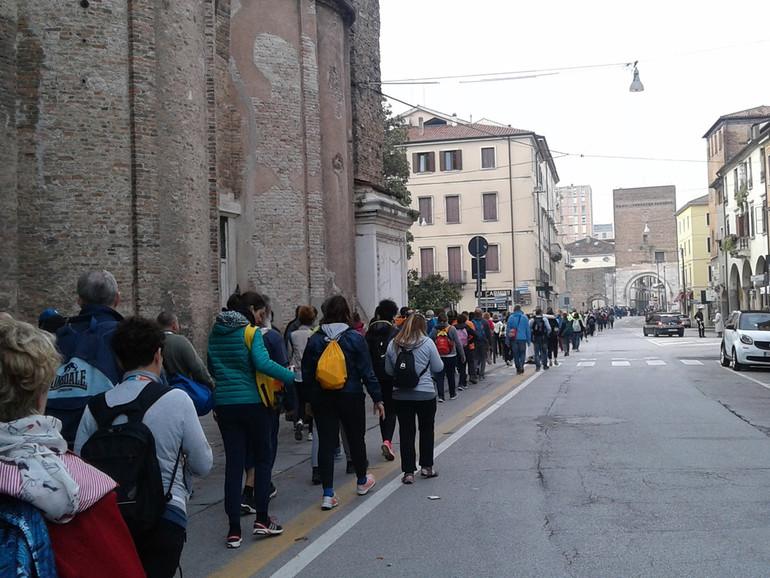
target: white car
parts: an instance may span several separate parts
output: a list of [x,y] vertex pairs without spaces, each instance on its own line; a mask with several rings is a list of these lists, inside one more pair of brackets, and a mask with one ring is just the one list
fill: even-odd
[[733,311],[725,321],[723,336],[720,349],[720,361],[723,366],[731,366],[736,372],[749,365],[762,365],[770,367],[770,312],[756,311]]

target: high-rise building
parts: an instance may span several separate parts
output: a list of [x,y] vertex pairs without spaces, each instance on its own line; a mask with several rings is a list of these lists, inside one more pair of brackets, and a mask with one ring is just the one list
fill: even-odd
[[591,237],[593,233],[592,188],[588,185],[571,185],[564,187],[560,187],[556,189],[557,196],[560,200],[558,225],[562,244],[566,245],[585,238]]

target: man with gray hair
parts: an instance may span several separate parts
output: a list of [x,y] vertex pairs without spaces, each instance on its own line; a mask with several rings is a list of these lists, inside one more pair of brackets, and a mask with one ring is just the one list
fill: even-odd
[[191,342],[184,336],[179,334],[179,326],[177,314],[163,311],[158,315],[157,322],[165,334],[165,343],[163,349],[163,368],[169,378],[176,374],[181,375],[196,382],[203,384],[213,391],[214,387],[214,381],[203,362],[195,350]]
[[50,388],[45,414],[56,416],[62,421],[62,435],[72,447],[83,410],[92,396],[109,390],[121,381],[123,373],[112,350],[111,341],[115,328],[123,318],[115,309],[118,305],[120,296],[115,278],[110,272],[100,269],[91,269],[82,274],[77,281],[78,304],[82,307],[79,314],[69,318],[66,325],[57,331],[57,347],[62,355],[63,361]]

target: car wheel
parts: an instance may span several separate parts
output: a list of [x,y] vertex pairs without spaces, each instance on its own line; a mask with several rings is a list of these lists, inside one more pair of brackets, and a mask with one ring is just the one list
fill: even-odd
[[741,371],[744,367],[744,365],[737,360],[737,353],[734,347],[732,350],[732,357],[731,361],[732,369],[735,371]]
[[730,364],[730,359],[727,357],[724,345],[724,343],[722,343],[720,349],[720,364],[724,367],[728,367]]
[[645,337],[648,336],[648,332],[646,328],[643,328],[643,334]]
[[656,338],[660,336],[659,333],[659,332],[656,328],[654,331],[654,335]]
[[680,331],[678,335],[680,336],[678,337],[684,337],[684,330],[683,330],[681,331]]

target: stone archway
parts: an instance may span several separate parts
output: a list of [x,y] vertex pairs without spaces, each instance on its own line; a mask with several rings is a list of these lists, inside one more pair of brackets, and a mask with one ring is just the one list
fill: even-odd
[[595,294],[588,297],[587,305],[590,310],[593,310],[608,306],[610,305],[610,300],[606,295],[600,294]]
[[752,289],[752,284],[751,280],[752,272],[751,265],[747,259],[744,259],[742,264],[741,277],[740,282],[741,280],[742,297],[741,302],[743,305],[742,309],[754,309],[755,307],[754,300],[755,302],[756,294]]
[[623,297],[630,308],[634,308],[639,312],[643,311],[649,308],[659,309],[663,309],[667,300],[667,288],[663,282],[663,278],[654,271],[645,271],[639,273],[631,278],[626,284],[623,291]]
[[742,308],[742,293],[740,281],[740,276],[738,267],[734,262],[730,268],[728,285],[727,289],[729,308],[730,311],[737,310]]
[[[765,281],[755,284],[757,298],[756,307],[759,309],[765,309],[770,303],[768,300],[768,287],[767,280],[765,277]],[[764,256],[760,256],[756,262],[754,270],[754,275],[764,275],[766,272],[766,261]]]

